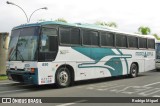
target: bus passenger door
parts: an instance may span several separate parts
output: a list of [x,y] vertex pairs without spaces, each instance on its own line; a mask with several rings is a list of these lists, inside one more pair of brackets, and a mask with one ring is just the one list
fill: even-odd
[[53,62],[55,59],[57,55],[58,50],[58,46],[57,31],[56,29],[52,28],[43,27],[42,30],[40,38],[40,42],[38,59],[39,63],[38,64],[38,73],[39,83],[42,84],[47,84],[54,83],[54,74],[55,74],[53,66]]

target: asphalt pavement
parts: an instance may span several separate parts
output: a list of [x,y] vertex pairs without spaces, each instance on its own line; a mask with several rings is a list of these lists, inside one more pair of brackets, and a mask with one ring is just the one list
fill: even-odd
[[[76,82],[73,86],[66,88],[58,88],[54,85],[45,85],[39,86],[23,84],[20,83],[7,80],[5,81],[0,81],[0,97],[67,97],[81,97],[76,100],[70,103],[49,103],[45,104],[45,106],[97,106],[116,105],[113,103],[85,103],[89,101],[90,100],[84,97],[97,97],[96,99],[98,99],[98,97],[153,97],[160,98],[160,72],[155,70],[151,71],[142,73],[136,78],[129,78],[126,76],[122,76],[109,78],[99,79],[94,80],[80,81]],[[118,105],[126,106],[135,105],[134,103],[129,104],[127,103],[119,103]],[[146,104],[136,103],[136,105],[143,105],[145,106],[156,105],[158,106],[160,104]],[[17,106],[23,104],[12,104],[12,106]],[[43,106],[44,104],[34,104],[39,106]],[[3,104],[3,105],[7,105],[8,106],[8,104]],[[26,104],[24,105],[28,105],[30,104]]]

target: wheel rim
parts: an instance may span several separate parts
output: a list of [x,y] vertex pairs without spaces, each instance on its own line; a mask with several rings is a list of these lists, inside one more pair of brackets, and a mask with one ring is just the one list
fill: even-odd
[[137,69],[138,68],[134,65],[132,69],[132,75],[136,76]]
[[66,85],[68,81],[68,73],[66,71],[62,71],[61,73],[60,71],[59,78],[59,83],[62,85]]

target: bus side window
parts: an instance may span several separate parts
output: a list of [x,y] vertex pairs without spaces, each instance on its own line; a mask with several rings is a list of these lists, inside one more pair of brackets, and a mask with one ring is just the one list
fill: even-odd
[[58,49],[57,48],[56,46],[58,45],[56,44],[57,42],[57,31],[54,29],[44,28],[42,29],[41,42],[41,46],[40,51],[43,52],[52,52]]
[[55,58],[57,54],[58,50],[58,43],[57,34],[57,30],[53,28],[51,28],[43,27],[42,30],[40,45],[39,61],[53,61]]
[[145,38],[139,38],[139,48],[143,48],[144,49],[145,48],[146,50],[147,46],[147,39]]

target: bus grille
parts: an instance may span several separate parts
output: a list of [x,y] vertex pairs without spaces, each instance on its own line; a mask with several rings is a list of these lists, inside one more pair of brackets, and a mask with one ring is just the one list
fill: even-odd
[[[26,71],[23,69],[17,69],[17,71]],[[15,68],[10,68],[10,70],[15,70]]]
[[19,75],[11,74],[11,76],[14,81],[23,82],[24,82],[23,76],[21,75]]

